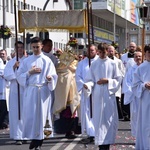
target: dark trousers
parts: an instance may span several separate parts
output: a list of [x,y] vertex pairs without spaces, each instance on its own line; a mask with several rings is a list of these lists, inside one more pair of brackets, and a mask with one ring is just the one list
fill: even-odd
[[8,125],[8,121],[9,123],[8,118],[8,113],[7,109],[6,100],[0,100],[0,127],[2,127],[4,122],[6,124]]
[[124,105],[124,94],[122,94],[121,97],[121,104],[123,115],[123,117],[128,117],[130,120],[130,104]]
[[71,117],[72,116],[70,107],[68,105],[65,110],[63,110],[60,114],[60,118],[64,120],[64,122],[66,129],[66,133],[70,134],[68,133],[72,132],[75,132],[76,130],[77,124],[76,119]]
[[99,150],[109,150],[110,145],[109,144],[107,145],[99,145]]
[[118,115],[119,119],[123,119],[123,114],[120,101],[119,102],[119,97],[116,97],[116,101],[117,105]]
[[37,148],[42,146],[43,142],[43,140],[34,140],[36,139],[32,140],[29,146],[29,149]]

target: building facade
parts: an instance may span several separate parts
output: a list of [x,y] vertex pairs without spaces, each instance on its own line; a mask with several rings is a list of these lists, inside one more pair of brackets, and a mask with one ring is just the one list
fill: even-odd
[[[140,0],[92,0],[92,9],[93,17],[94,35],[95,33],[94,38],[96,42],[105,42],[110,43],[113,41],[117,42],[120,45],[118,50],[121,52],[124,49],[128,47],[130,42],[133,41],[137,43],[138,45],[140,44],[140,40],[139,38],[141,37],[139,33],[141,29],[140,30],[140,25],[138,11],[137,6],[141,4]],[[86,0],[75,0],[74,3],[74,8],[77,9],[86,8]],[[136,35],[135,33],[136,30]]]
[[[12,33],[12,37],[11,37],[5,41],[6,43],[4,43],[2,38],[0,38],[0,49],[3,49],[5,44],[5,47],[8,53],[8,55],[10,54],[13,49],[14,51],[15,35],[15,25],[14,4],[14,0],[0,0],[0,25],[4,25],[4,21],[6,26],[7,25],[11,30],[13,34]],[[48,10],[69,10],[70,8],[69,4],[67,0],[51,0],[45,5],[47,0],[37,0],[39,1],[33,0],[16,0],[17,9],[16,7],[17,13],[18,13],[18,10],[24,9],[24,1],[25,3],[25,9],[35,11],[42,11],[43,9]],[[69,33],[67,32],[49,32],[49,38],[53,40],[53,49],[55,50],[59,48],[63,48],[67,42],[69,38]],[[32,36],[37,36],[41,35],[38,33],[40,32],[26,31],[26,33],[30,33],[34,35]],[[23,33],[18,33],[18,40],[19,40],[23,41]],[[27,50],[31,48],[30,47],[28,44],[26,46]],[[5,6],[2,5],[4,4]],[[16,15],[18,16],[18,14]],[[17,24],[18,26],[18,23]]]

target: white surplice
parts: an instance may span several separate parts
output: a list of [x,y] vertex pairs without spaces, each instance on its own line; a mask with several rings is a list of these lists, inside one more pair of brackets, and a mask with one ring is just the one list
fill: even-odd
[[[50,115],[50,109],[51,93],[50,91],[54,90],[57,80],[57,76],[56,71],[54,65],[50,59],[42,53],[39,55],[32,55],[25,59],[22,63],[17,72],[17,79],[20,85],[25,87],[24,93],[23,104],[23,125],[24,123],[23,130],[23,136],[24,138],[33,139],[44,139],[44,134],[43,132],[47,117],[48,117],[50,125],[52,128],[52,123]],[[29,70],[34,66],[41,68],[41,73],[39,73],[31,75],[28,74]],[[52,78],[53,79],[49,82],[47,81],[46,76],[48,76],[49,74]]]
[[126,72],[125,80],[125,84],[126,88],[125,88],[126,90],[124,92],[124,103],[125,105],[130,103],[130,107],[131,121],[131,132],[132,136],[134,136],[135,138],[136,134],[137,118],[138,111],[139,105],[139,100],[140,102],[139,97],[138,99],[132,90],[133,83],[134,73],[138,66],[136,64],[130,68],[129,69],[127,73]]
[[4,70],[6,65],[8,61],[7,60],[6,64],[4,64],[2,59],[0,57],[0,100],[6,100],[6,87],[10,84],[5,80],[4,75]]
[[129,69],[131,65],[132,67],[135,63],[134,58],[128,58],[128,52],[126,53],[121,56],[121,60],[123,63],[125,68],[128,70],[128,67]]
[[[20,90],[19,94],[20,96],[20,106],[19,104],[20,110],[20,119],[19,121],[18,102],[18,87],[16,77],[16,72],[17,70],[14,71],[13,67],[16,61],[16,57],[15,57],[9,61],[6,66],[4,70],[4,78],[8,81],[10,81],[10,85],[9,102],[9,122],[10,134],[10,138],[17,140],[22,140],[22,130],[23,126],[22,117],[22,110],[23,102],[22,97],[23,99],[23,94],[24,88],[21,86],[19,86]],[[21,65],[22,61],[27,57],[22,56],[24,57],[18,59]]]
[[138,132],[136,134],[136,150],[150,150],[150,114],[150,90],[149,90],[145,88],[145,84],[146,82],[150,82],[150,62],[146,61],[144,61],[137,69],[134,74],[133,84],[133,88],[132,89],[135,95],[140,99],[139,106],[137,122],[137,130]]
[[9,96],[8,97],[9,93],[9,83],[10,85],[9,81],[5,81],[7,80],[4,78],[4,70],[6,65],[8,61],[6,61],[6,64],[4,64],[2,59],[0,57],[0,100],[5,100],[6,102],[7,107],[7,111],[9,111],[9,104],[8,100]]
[[[125,75],[127,73],[128,69],[134,65],[135,65],[135,63],[134,58],[128,58],[128,52],[124,54],[121,56],[121,61],[123,62],[125,69]],[[123,79],[122,88],[122,93],[125,93],[123,92],[127,89],[125,89],[126,87],[125,82],[125,78]]]
[[[118,67],[122,76],[123,78],[125,74],[125,69],[124,65],[121,60],[114,56],[114,60]],[[121,86],[120,84],[119,90],[115,93],[116,97],[122,98],[121,97],[121,92],[122,94],[121,90]]]
[[[87,135],[92,136],[96,135],[95,134],[95,132],[93,122],[93,118],[91,118],[90,113],[90,99],[85,98],[83,90],[84,90],[83,85],[85,82],[85,78],[87,74],[87,73],[89,70],[89,60],[86,56],[86,58],[79,62],[77,67],[75,75],[77,86],[78,92],[81,93],[81,99],[80,103],[81,113],[81,128],[82,134],[85,134],[85,130]],[[92,63],[99,58],[97,54],[93,59],[90,60],[91,62]]]
[[[117,66],[114,61],[107,57],[108,58],[102,59],[100,59],[100,58],[93,62],[88,73],[87,72],[86,81],[86,85],[88,86],[88,90],[85,90],[85,94],[90,95],[90,93],[92,93],[93,105],[93,115],[95,131],[95,144],[98,145],[102,145],[111,144],[115,143],[115,139],[118,128],[118,116],[116,100],[115,94],[118,90],[122,80],[122,76]],[[108,79],[108,83],[106,84],[98,85],[97,82],[102,78],[106,78]]]

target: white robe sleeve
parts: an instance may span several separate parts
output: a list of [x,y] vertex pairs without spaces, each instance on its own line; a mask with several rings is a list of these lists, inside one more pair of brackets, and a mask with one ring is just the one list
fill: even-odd
[[126,74],[125,78],[124,79],[124,88],[125,86],[124,95],[124,103],[125,105],[131,103],[131,102],[134,98],[133,99],[134,96],[132,90],[133,75],[133,71],[132,67],[131,67]]
[[50,82],[48,82],[48,86],[50,91],[53,91],[55,89],[57,81],[58,76],[57,76],[55,67],[53,63],[51,62],[48,69],[47,75],[50,75],[52,78]]
[[115,64],[114,67],[114,78],[108,78],[108,87],[109,93],[110,95],[115,94],[118,90],[121,84],[122,80],[122,76],[117,66]]
[[134,96],[135,94],[137,98],[141,98],[142,95],[144,90],[147,88],[145,88],[145,84],[146,83],[142,82],[139,72],[139,70],[138,67],[134,74],[133,83],[132,92],[133,90]]
[[82,71],[81,73],[82,69],[81,71],[81,65],[80,64],[82,63],[79,62],[76,70],[75,77],[78,91],[79,92],[82,90],[84,82],[82,76],[81,77]]
[[87,75],[85,79],[85,83],[83,84],[87,85],[88,89],[85,89],[84,87],[84,95],[87,99],[89,97],[92,92],[94,84],[94,78],[92,74],[92,70],[91,67],[87,73]]
[[14,70],[13,67],[13,62],[10,60],[7,64],[4,70],[4,78],[9,81],[16,79],[16,75]]
[[27,81],[29,77],[28,69],[27,69],[25,64],[24,61],[23,61],[20,66],[18,70],[17,71],[17,80],[20,85],[24,87],[27,85]]

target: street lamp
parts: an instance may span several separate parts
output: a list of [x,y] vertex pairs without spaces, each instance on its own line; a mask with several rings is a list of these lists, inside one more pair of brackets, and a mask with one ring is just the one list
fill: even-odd
[[142,32],[142,61],[144,57],[144,53],[145,39],[145,25],[147,16],[148,8],[144,2],[144,0],[142,4],[139,8],[139,17],[141,18],[143,27]]

